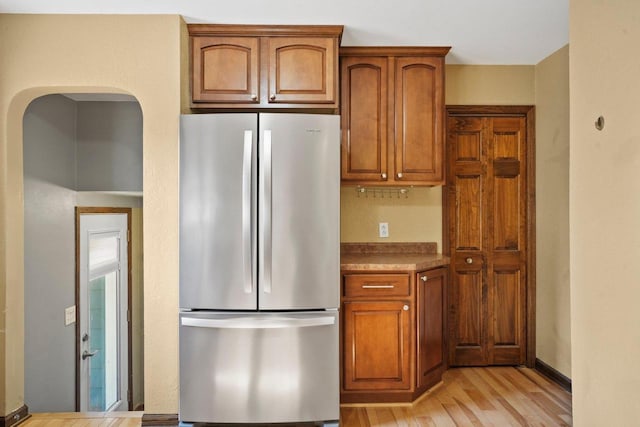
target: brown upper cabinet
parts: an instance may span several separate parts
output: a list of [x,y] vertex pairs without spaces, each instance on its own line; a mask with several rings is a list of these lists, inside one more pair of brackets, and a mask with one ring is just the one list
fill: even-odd
[[189,24],[191,54],[191,80],[192,108],[225,109],[294,109],[338,110],[338,52],[343,26],[278,26]]
[[345,47],[340,49],[342,142],[342,184],[385,185],[440,185],[444,183],[443,154],[445,103],[444,98],[444,58],[451,47]]

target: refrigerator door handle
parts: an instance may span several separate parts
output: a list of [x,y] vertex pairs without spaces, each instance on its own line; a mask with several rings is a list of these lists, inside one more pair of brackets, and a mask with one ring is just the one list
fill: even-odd
[[197,318],[183,317],[181,320],[181,326],[221,329],[272,329],[285,328],[308,327],[334,325],[336,320],[335,316],[330,316],[325,316],[301,318],[285,317],[275,317],[263,318],[252,316],[231,317],[219,318]]
[[243,161],[242,178],[242,248],[243,258],[244,292],[249,294],[253,292],[252,261],[252,239],[251,235],[252,229],[252,220],[251,216],[252,212],[251,206],[252,202],[251,198],[252,182],[252,140],[253,136],[251,130],[244,130],[244,137]]
[[263,170],[262,219],[262,238],[263,236],[261,269],[262,273],[261,282],[265,293],[272,293],[271,272],[272,250],[272,222],[271,218],[272,208],[272,134],[271,130],[265,130],[263,142],[263,154],[262,158],[263,164],[262,172]]

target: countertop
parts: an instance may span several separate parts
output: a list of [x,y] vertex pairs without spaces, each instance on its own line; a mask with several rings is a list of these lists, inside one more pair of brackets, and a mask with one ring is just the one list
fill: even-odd
[[346,271],[410,271],[415,272],[444,266],[449,264],[449,257],[436,253],[436,247],[435,243],[348,243],[341,246],[341,270]]

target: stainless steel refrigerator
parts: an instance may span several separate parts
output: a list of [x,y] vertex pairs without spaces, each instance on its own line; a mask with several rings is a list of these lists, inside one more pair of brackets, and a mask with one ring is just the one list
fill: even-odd
[[340,157],[339,116],[303,114],[243,114],[196,114],[181,116],[180,155],[180,420],[185,422],[232,423],[281,423],[336,421],[339,417],[338,309],[339,305],[339,215]]

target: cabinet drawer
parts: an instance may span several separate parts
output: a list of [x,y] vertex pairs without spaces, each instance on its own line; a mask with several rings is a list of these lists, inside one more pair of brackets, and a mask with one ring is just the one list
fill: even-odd
[[410,295],[409,278],[408,274],[352,274],[344,276],[344,297],[368,297],[391,296],[406,296]]

